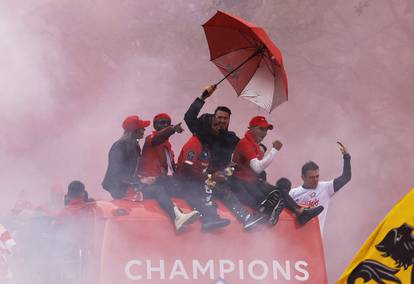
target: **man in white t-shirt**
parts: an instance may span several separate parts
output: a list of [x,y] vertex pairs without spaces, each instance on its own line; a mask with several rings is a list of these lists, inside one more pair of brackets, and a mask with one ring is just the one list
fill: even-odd
[[346,147],[341,142],[337,142],[340,146],[340,150],[343,156],[344,162],[342,175],[339,177],[329,181],[319,181],[319,166],[312,161],[305,163],[302,168],[302,173],[303,185],[295,188],[291,189],[289,193],[294,200],[299,204],[309,207],[324,206],[324,211],[319,215],[319,219],[321,232],[323,232],[324,225],[329,202],[333,195],[341,189],[344,185],[350,181],[351,177],[351,166],[350,161],[351,157]]

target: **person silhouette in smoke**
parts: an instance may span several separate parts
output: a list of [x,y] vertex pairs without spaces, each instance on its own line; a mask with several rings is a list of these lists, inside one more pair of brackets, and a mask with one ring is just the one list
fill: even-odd
[[149,126],[150,121],[145,120],[141,120],[137,115],[126,117],[122,124],[125,133],[111,147],[108,157],[108,167],[102,185],[104,189],[110,192],[111,196],[115,199],[125,199],[133,201],[140,201],[143,199],[151,198],[156,199],[161,208],[167,213],[174,225],[177,232],[181,231],[187,223],[192,222],[197,215],[196,211],[187,214],[181,213],[181,210],[172,203],[164,187],[154,184],[155,177],[144,177],[138,178],[137,169],[141,155],[141,149],[138,140],[143,138],[145,132],[145,128]]
[[55,220],[54,225],[60,225],[58,224],[68,223],[68,221],[74,222],[74,223],[78,222],[77,217],[84,216],[92,211],[89,210],[95,205],[94,202],[88,201],[88,194],[85,188],[85,185],[81,181],[75,180],[69,183],[67,192],[65,196],[65,207],[60,211]]
[[95,199],[90,197],[88,192],[85,188],[84,184],[82,182],[78,181],[73,181],[69,184],[68,191],[64,196],[64,206],[66,206],[70,204],[72,202],[74,193],[72,193],[73,189],[71,191],[70,189],[74,186],[79,183],[78,187],[82,189],[83,193],[82,194],[82,201],[86,203],[87,202],[95,202]]

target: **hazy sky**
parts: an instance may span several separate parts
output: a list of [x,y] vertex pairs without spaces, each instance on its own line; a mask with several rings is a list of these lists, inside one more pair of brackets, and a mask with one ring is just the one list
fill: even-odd
[[[219,9],[238,15],[264,28],[282,52],[289,83],[289,100],[268,115],[250,103],[237,98],[228,83],[223,83],[206,104],[205,111],[211,111],[219,104],[229,105],[233,112],[230,128],[242,136],[250,118],[258,114],[267,115],[277,128],[264,140],[269,146],[273,139],[281,139],[285,145],[268,171],[272,183],[280,176],[290,177],[296,186],[300,184],[300,167],[306,160],[315,160],[320,166],[322,179],[332,179],[341,173],[342,160],[335,141],[340,140],[347,144],[352,155],[353,180],[333,199],[327,219],[325,241],[330,283],[337,279],[367,236],[390,209],[413,185],[414,121],[411,117],[414,107],[414,2],[407,0],[353,0],[349,1],[327,0],[196,1],[176,0],[139,1],[129,0],[50,0],[14,1],[0,0],[0,84],[3,90],[0,99],[0,155],[1,208],[7,208],[13,204],[19,190],[26,189],[36,202],[42,202],[53,183],[65,186],[73,179],[83,180],[94,197],[109,199],[109,195],[99,187],[106,167],[108,147],[122,134],[121,123],[125,116],[135,113],[150,120],[158,112],[169,112],[178,123],[189,105],[205,86],[215,82],[222,76],[209,59],[209,54],[201,25]],[[187,132],[171,139],[176,155],[189,136]]]

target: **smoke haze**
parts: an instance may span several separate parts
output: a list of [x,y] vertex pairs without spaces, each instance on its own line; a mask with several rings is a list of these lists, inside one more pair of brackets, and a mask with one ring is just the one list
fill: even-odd
[[[334,199],[330,206],[324,237],[329,279],[332,284],[344,270],[364,240],[395,203],[413,187],[414,122],[412,115],[414,103],[414,4],[410,1],[383,0],[241,1],[210,0],[206,1],[60,0],[12,1],[0,0],[0,84],[2,88],[0,103],[1,206],[3,210],[12,207],[20,190],[25,189],[33,203],[45,201],[53,184],[60,184],[63,188],[73,179],[83,180],[92,196],[105,199],[110,197],[100,186],[107,164],[107,153],[111,144],[122,134],[121,123],[125,116],[133,113],[150,120],[158,112],[168,112],[176,122],[181,121],[188,106],[206,85],[213,84],[221,78],[219,71],[209,60],[209,54],[201,25],[218,10],[224,10],[263,27],[281,50],[289,82],[289,100],[268,115],[250,103],[237,98],[227,82],[220,85],[203,110],[212,111],[218,104],[229,106],[233,112],[230,128],[242,136],[251,117],[259,114],[267,116],[277,126],[264,140],[269,146],[273,139],[281,139],[285,145],[267,172],[271,182],[286,175],[297,185],[301,184],[300,169],[304,161],[313,160],[321,167],[321,180],[327,180],[339,176],[342,169],[341,155],[335,142],[339,140],[348,146],[352,157],[353,179]],[[171,139],[176,156],[189,135],[188,130],[183,135],[174,135]]]

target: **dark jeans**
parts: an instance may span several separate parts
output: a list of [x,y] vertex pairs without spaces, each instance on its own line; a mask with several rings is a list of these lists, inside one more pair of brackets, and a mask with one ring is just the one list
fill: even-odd
[[[180,195],[179,186],[173,186],[174,183],[172,178],[168,177],[158,177],[154,183],[150,185],[140,184],[139,183],[135,184],[137,187],[133,186],[130,188],[138,188],[135,190],[142,192],[144,199],[156,199],[159,205],[168,215],[173,222],[175,221],[174,205],[171,200],[170,196],[182,197]],[[119,188],[115,188],[110,191],[111,195],[114,199],[120,199],[124,198],[128,190],[128,186],[124,186]]]
[[225,206],[233,212],[235,211],[239,211],[243,206],[242,204],[234,192],[230,189],[230,184],[226,182],[221,182],[223,183],[217,183],[217,184],[213,190],[213,198],[217,198],[223,202]]
[[168,215],[173,222],[175,221],[174,205],[171,200],[169,195],[165,187],[156,182],[153,184],[149,185],[145,185],[139,190],[142,192],[144,199],[156,199],[159,205]]
[[277,187],[270,184],[266,182],[247,182],[239,179],[235,177],[233,177],[230,182],[231,188],[240,200],[249,207],[256,208],[265,200],[269,193],[274,190],[278,190],[283,201],[286,207],[293,212],[297,212],[300,207],[289,194],[286,190],[281,190]]
[[117,188],[112,188],[109,190],[108,190],[111,195],[113,199],[122,199],[126,194],[128,187],[128,186],[124,185],[126,186],[121,186]]
[[213,196],[211,192],[205,188],[204,182],[200,181],[182,178],[180,181],[183,195],[187,202],[200,213],[203,221],[210,219],[217,218],[219,217],[217,211],[217,207],[212,200]]

